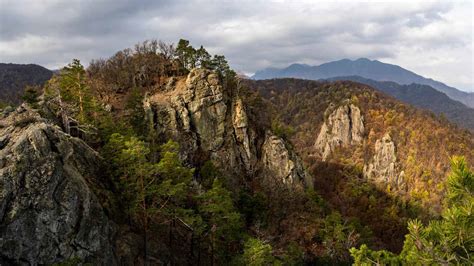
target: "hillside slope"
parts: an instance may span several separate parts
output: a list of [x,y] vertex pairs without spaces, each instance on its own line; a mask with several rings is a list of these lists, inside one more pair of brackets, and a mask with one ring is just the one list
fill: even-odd
[[383,92],[396,98],[401,101],[423,109],[427,109],[439,115],[443,114],[447,119],[456,124],[467,129],[474,130],[474,110],[457,101],[453,100],[443,93],[438,91],[427,85],[414,84],[406,85],[399,85],[398,83],[385,81],[377,81],[357,76],[348,76],[344,77],[336,77],[328,79],[332,81],[341,80],[349,80],[361,83],[366,84]]
[[[436,117],[429,113],[404,104],[365,85],[348,81],[326,82],[292,79],[273,79],[275,80],[246,81],[247,86],[256,90],[273,105],[273,115],[283,127],[288,127],[288,138],[302,158],[313,176],[316,190],[346,217],[356,217],[364,223],[369,224],[374,234],[383,239],[392,238],[400,246],[404,238],[400,238],[406,223],[405,217],[409,217],[411,212],[419,213],[421,218],[439,214],[444,193],[443,183],[449,168],[450,155],[464,155],[471,164],[474,160],[474,138],[472,134]],[[381,193],[398,200],[398,203],[388,203]],[[391,249],[396,249],[396,243]]]
[[33,64],[29,64],[25,65],[21,64],[10,64],[0,63],[0,101],[7,103],[13,104],[17,104],[21,102],[21,96],[23,93],[25,86],[30,85],[36,85],[41,86],[48,80],[53,76],[53,72],[41,66]]
[[[138,122],[147,129],[138,136],[138,128],[130,120],[130,100],[133,87],[120,86],[117,90],[111,83],[103,83],[104,78],[120,81],[108,75],[84,75],[85,71],[74,61],[76,68],[64,68],[76,72],[74,84],[88,82],[92,89],[87,96],[95,99],[103,106],[109,105],[108,111],[95,105],[89,109],[102,124],[90,124],[87,131],[80,131],[77,120],[69,118],[81,108],[71,108],[67,115],[61,113],[65,100],[68,104],[83,103],[72,97],[56,101],[62,94],[53,94],[61,90],[61,75],[55,76],[46,86],[44,100],[36,106],[40,112],[25,104],[12,111],[8,110],[0,114],[0,200],[0,229],[2,233],[0,263],[15,264],[26,262],[31,264],[86,263],[111,265],[212,264],[239,256],[244,238],[255,233],[244,225],[253,223],[254,210],[248,207],[254,200],[253,187],[261,187],[269,191],[279,188],[288,193],[303,195],[306,188],[312,188],[312,180],[304,168],[301,160],[286,141],[272,132],[259,105],[249,104],[256,95],[239,87],[232,77],[227,84],[216,71],[195,68],[190,70],[156,72],[158,68],[149,68],[133,106],[140,114]],[[145,161],[131,164],[126,171],[140,170],[129,176],[119,170],[121,157],[111,157],[110,150],[121,147],[109,142],[117,136],[131,139],[123,144],[140,143],[153,151],[146,155],[139,154]],[[160,204],[148,213],[152,227],[148,236],[142,226],[142,205],[138,206],[129,198],[140,194],[135,190],[129,194],[130,188],[156,185],[159,180],[161,187],[144,196],[143,204]],[[138,59],[127,61],[150,67],[151,61],[163,66],[171,61],[155,53],[146,53],[148,61],[141,56],[127,55]],[[150,183],[126,183],[147,171],[141,165],[151,165]],[[89,138],[85,135],[96,130],[107,134],[105,139]],[[124,69],[125,81],[133,80],[136,67]],[[91,74],[96,74],[113,65],[112,59],[100,69],[90,69]],[[166,195],[163,201],[155,202],[160,192]],[[173,186],[188,173],[189,180]],[[274,215],[274,223],[269,228],[280,227]],[[244,204],[247,217],[239,213]],[[214,233],[220,236],[218,241],[213,241]],[[250,202],[240,204],[240,197]],[[278,207],[268,207],[267,212]],[[165,176],[173,176],[164,182]],[[127,162],[137,157],[128,157]],[[229,222],[235,223],[227,228]]]
[[[352,262],[348,249],[365,244],[372,248],[401,249],[407,221],[414,218],[425,219],[438,215],[450,154],[462,154],[472,163],[474,151],[471,134],[425,112],[403,104],[367,86],[352,82],[327,83],[292,79],[262,81],[240,80],[222,57],[198,57],[187,40],[180,40],[179,50],[155,41],[145,42],[119,52],[110,58],[92,62],[87,70],[76,59],[46,84],[41,101],[3,110],[0,117],[0,183],[4,200],[0,208],[0,228],[2,232],[0,262],[7,264],[88,263],[114,265],[250,265],[258,259],[260,265],[346,264]],[[207,53],[201,46],[200,53]]]
[[346,59],[325,63],[318,66],[311,66],[299,64],[294,64],[282,69],[268,69],[256,72],[252,78],[257,80],[261,79],[282,78],[299,78],[315,80],[322,79],[326,79],[341,76],[359,76],[378,81],[392,81],[404,85],[408,85],[414,83],[426,85],[430,86],[447,95],[451,98],[464,104],[469,107],[474,108],[474,93],[468,93],[446,85],[440,82],[427,78],[405,69],[399,66],[385,63],[375,60],[370,60],[365,58],[361,58],[356,60],[352,60]]

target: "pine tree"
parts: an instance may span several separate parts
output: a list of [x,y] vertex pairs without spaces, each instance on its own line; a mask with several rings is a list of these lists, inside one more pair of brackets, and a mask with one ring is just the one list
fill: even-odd
[[351,248],[351,254],[354,259],[356,265],[380,264],[389,265],[396,265],[400,264],[413,265],[448,265],[452,264],[463,265],[474,265],[474,217],[473,212],[474,208],[474,173],[467,166],[464,159],[460,157],[454,157],[452,160],[452,170],[447,180],[446,206],[442,214],[442,219],[432,221],[427,225],[423,225],[420,221],[416,220],[410,221],[408,225],[409,234],[406,236],[404,246],[400,256],[386,251],[372,251],[366,245],[362,245],[359,249]]
[[144,252],[145,261],[146,260],[148,248],[148,238],[150,229],[153,223],[159,221],[161,222],[178,218],[187,221],[193,220],[192,212],[186,208],[184,201],[188,195],[188,191],[193,174],[193,169],[186,168],[182,164],[177,153],[179,147],[176,143],[169,141],[161,146],[161,160],[157,163],[151,162],[149,158],[150,154],[150,150],[147,143],[135,137],[126,137],[116,133],[111,136],[107,145],[104,147],[103,154],[111,160],[111,167],[115,169],[112,173],[120,178],[120,182],[123,193],[123,200],[128,203],[129,214],[131,219],[137,223],[143,234]]
[[39,93],[39,87],[35,86],[27,86],[23,95],[22,96],[22,100],[29,104],[31,107],[36,108],[37,108]]
[[196,65],[203,68],[210,68],[211,66],[211,56],[203,46],[202,47],[202,44],[200,48],[196,50]]
[[200,213],[207,225],[206,229],[210,236],[211,240],[211,252],[214,260],[214,254],[217,253],[217,258],[222,261],[225,261],[229,259],[232,252],[232,248],[238,241],[241,236],[240,232],[243,225],[241,217],[234,205],[230,192],[222,186],[221,180],[215,178],[212,188],[199,197],[200,204],[198,207]]
[[189,70],[195,67],[196,67],[196,51],[190,44],[188,40],[180,39],[176,48],[176,54],[183,67]]
[[250,237],[250,238],[246,240],[244,247],[244,251],[242,257],[242,264],[251,266],[272,265],[281,265],[281,262],[276,259],[272,254],[273,251],[271,245],[265,243],[259,239]]
[[72,63],[62,69],[60,73],[60,79],[59,83],[61,92],[62,99],[67,102],[71,103],[79,110],[76,110],[76,117],[80,123],[86,124],[91,122],[91,116],[94,110],[94,100],[91,92],[86,82],[85,70],[78,59],[73,59]]

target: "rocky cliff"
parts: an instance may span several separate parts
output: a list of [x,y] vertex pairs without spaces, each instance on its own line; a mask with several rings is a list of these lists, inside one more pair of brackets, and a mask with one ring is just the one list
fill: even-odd
[[[325,110],[325,120],[322,126],[315,143],[315,147],[324,162],[337,148],[347,148],[353,145],[363,144],[364,140],[364,119],[359,108],[353,104],[344,104],[337,107],[332,104]],[[382,138],[377,140],[374,146],[374,155],[364,163],[363,173],[366,178],[379,184],[389,184],[394,187],[399,188],[403,187],[403,177],[404,173],[399,169],[400,167],[397,161],[396,146],[388,132]]]
[[[62,129],[45,119],[25,104],[16,110],[4,112],[0,118],[0,264],[52,264],[65,261],[74,261],[104,265],[114,265],[121,261],[134,261],[141,245],[127,239],[137,236],[118,226],[109,218],[104,207],[102,191],[110,189],[101,178],[101,159],[98,154],[81,140],[64,133]],[[257,179],[268,185],[283,184],[293,189],[312,186],[312,181],[299,158],[286,141],[272,133],[267,127],[257,124],[247,110],[246,102],[235,88],[230,89],[222,85],[219,77],[212,71],[195,68],[185,77],[173,77],[162,87],[146,96],[144,102],[146,119],[155,134],[156,141],[165,141],[170,138],[180,143],[180,156],[188,165],[195,167],[209,160],[226,176],[237,182],[247,179]]]
[[5,265],[13,264],[32,265],[57,263],[67,259],[75,259],[79,261],[103,265],[115,264],[112,240],[114,233],[113,227],[92,189],[98,181],[98,164],[100,160],[95,152],[82,141],[66,134],[58,127],[50,124],[26,106],[20,106],[15,112],[1,115],[0,122],[0,264]]
[[364,119],[359,108],[353,104],[346,104],[336,108],[334,105],[330,105],[325,113],[327,118],[324,122],[319,133],[315,143],[315,147],[319,154],[324,162],[332,152],[338,147],[347,147],[351,145],[355,145],[360,143],[363,141],[364,129]]
[[403,171],[400,172],[396,154],[396,148],[395,144],[392,140],[390,135],[387,133],[382,138],[377,140],[375,144],[375,152],[373,157],[364,167],[363,171],[365,176],[370,180],[372,180],[378,183],[382,183],[389,184],[400,189],[403,185]]
[[254,177],[270,178],[271,182],[278,182],[300,186],[311,186],[312,182],[295,153],[289,149],[286,142],[269,131],[250,122],[246,109],[245,103],[241,98],[237,90],[230,90],[223,86],[216,73],[203,69],[193,69],[186,78],[170,80],[164,89],[149,96],[145,99],[145,105],[148,115],[148,119],[155,129],[159,138],[165,139],[170,138],[177,140],[180,144],[182,157],[189,163],[195,165],[201,163],[205,160],[211,160],[225,174],[229,176]]

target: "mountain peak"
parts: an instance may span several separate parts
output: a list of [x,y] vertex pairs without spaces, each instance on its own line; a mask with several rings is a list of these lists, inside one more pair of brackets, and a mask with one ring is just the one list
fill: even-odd
[[367,58],[359,58],[353,61],[356,62],[365,62],[369,63],[374,62],[380,62],[376,60],[371,60]]
[[290,65],[286,68],[303,68],[310,67],[309,65],[305,64],[298,63],[294,63]]
[[354,60],[348,59],[343,59],[329,62],[316,66],[310,66],[298,64],[294,64],[284,69],[270,70],[263,72],[258,72],[251,78],[256,79],[267,79],[288,77],[291,78],[299,78],[315,80],[344,76],[358,76],[378,81],[391,81],[403,85],[409,85],[413,83],[421,84],[430,86],[439,91],[444,93],[452,99],[460,102],[471,108],[474,108],[474,93],[467,93],[446,85],[438,81],[424,77],[397,65],[390,64],[362,57]]

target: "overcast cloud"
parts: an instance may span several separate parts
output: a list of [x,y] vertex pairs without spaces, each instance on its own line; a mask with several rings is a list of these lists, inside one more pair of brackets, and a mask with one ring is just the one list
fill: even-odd
[[304,63],[313,65],[344,58],[354,59],[365,57],[399,65],[424,76],[438,80],[460,89],[474,91],[473,68],[473,5],[471,1],[306,1],[181,1],[69,0],[65,1],[45,0],[0,0],[0,62],[36,63],[52,69],[60,68],[76,57],[86,64],[92,59],[109,57],[117,51],[131,46],[140,41],[157,38],[167,42],[176,42],[181,38],[189,39],[194,46],[204,45],[211,53],[225,54],[234,69],[248,74],[267,67],[285,67],[292,63]]

